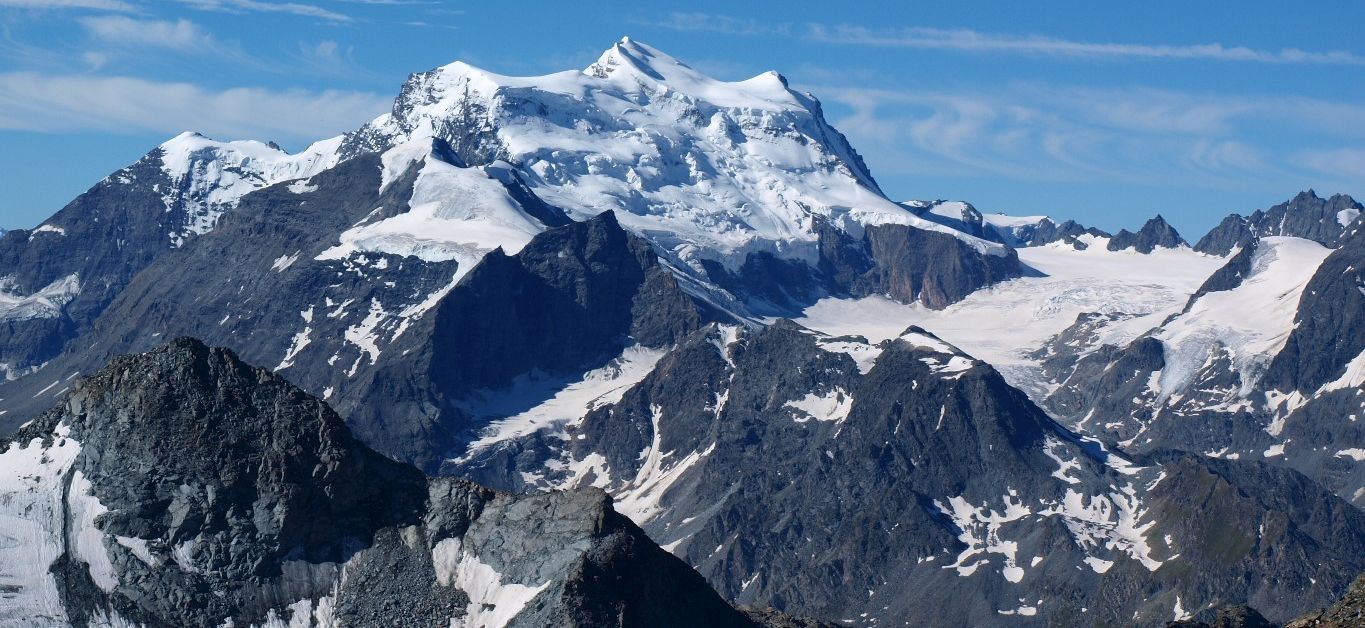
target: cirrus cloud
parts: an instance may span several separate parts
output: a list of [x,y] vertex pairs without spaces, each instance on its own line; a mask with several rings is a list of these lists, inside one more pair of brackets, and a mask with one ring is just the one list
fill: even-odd
[[250,87],[215,90],[188,83],[162,82],[130,77],[105,77],[81,75],[50,76],[29,72],[0,73],[0,129],[41,132],[95,131],[116,133],[153,132],[169,136],[184,130],[195,130],[221,138],[270,138],[307,141],[349,130],[387,110],[392,98],[365,92],[331,90],[313,91],[294,89],[278,90]]

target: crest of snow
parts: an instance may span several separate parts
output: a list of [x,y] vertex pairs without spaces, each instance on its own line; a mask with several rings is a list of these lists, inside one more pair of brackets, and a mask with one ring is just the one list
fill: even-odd
[[81,292],[81,283],[78,275],[72,274],[52,282],[34,294],[22,295],[13,293],[13,278],[0,279],[0,322],[9,321],[19,321],[43,318],[53,318],[61,316],[62,308]]
[[116,536],[113,538],[118,544],[128,549],[141,561],[145,564],[152,567],[160,567],[161,561],[151,551],[145,539],[132,537]]
[[1346,227],[1356,220],[1360,214],[1360,210],[1356,208],[1348,208],[1339,211],[1336,216],[1337,221],[1340,226]]
[[[62,236],[66,235],[66,231],[63,227],[47,224],[43,224],[32,230],[30,234],[30,241],[38,234],[43,233],[51,233]],[[4,234],[1,230],[0,234]]]
[[1315,394],[1320,395],[1335,390],[1360,387],[1365,381],[1365,350],[1346,364],[1343,374],[1335,380],[1322,385]]
[[699,272],[701,259],[716,259],[736,269],[748,252],[766,251],[788,259],[816,260],[815,220],[824,220],[859,237],[867,224],[898,223],[948,233],[989,254],[1004,255],[1007,249],[922,219],[884,197],[845,140],[825,122],[817,100],[788,89],[784,79],[771,71],[741,82],[719,82],[648,46],[624,38],[583,71],[572,70],[536,77],[504,77],[458,61],[412,78],[394,111],[370,122],[369,129],[396,141],[475,129],[490,133],[496,156],[515,163],[530,187],[543,199],[580,219],[615,209],[625,227],[650,239],[668,256]]
[[341,259],[357,252],[379,252],[403,256],[414,256],[426,261],[458,260],[457,280],[489,252],[499,247],[509,255],[517,253],[536,235],[545,229],[544,225],[524,211],[501,183],[479,168],[461,168],[429,156],[430,144],[416,141],[392,149],[386,154],[405,151],[414,146],[421,148],[426,156],[415,182],[409,211],[377,222],[351,228],[341,234],[339,244],[322,252],[316,259],[323,260]]
[[63,535],[66,513],[63,501],[63,481],[80,448],[80,444],[66,436],[70,431],[64,425],[59,427],[52,446],[45,448],[39,438],[27,443],[10,443],[0,455],[0,589],[5,591],[4,602],[0,606],[0,625],[21,625],[34,617],[50,617],[59,622],[65,621],[66,616],[50,566],[68,548]]
[[380,324],[389,316],[378,299],[372,299],[366,318],[356,325],[348,327],[343,334],[346,341],[360,349],[363,354],[348,372],[348,376],[352,376],[357,372],[361,359],[368,356],[371,366],[375,363],[380,355],[378,329]]
[[1125,313],[1135,316],[1107,322],[1098,330],[1100,343],[1125,345],[1180,310],[1193,292],[1227,260],[1196,253],[1186,248],[1156,250],[1146,255],[1130,251],[1111,252],[1098,245],[1079,251],[1060,243],[1017,250],[1021,261],[1047,276],[1018,278],[975,291],[964,300],[937,311],[918,304],[904,305],[879,296],[856,299],[825,298],[805,310],[796,323],[832,335],[861,335],[874,342],[897,337],[910,325],[919,325],[972,356],[992,364],[1013,385],[1028,389],[1039,380],[1037,361],[1026,355],[1071,325],[1082,312]]
[[1350,448],[1337,451],[1334,457],[1348,457],[1357,462],[1365,461],[1365,448]]
[[[943,567],[945,569],[955,569],[961,577],[971,576],[982,566],[990,562],[986,555],[997,554],[1003,556],[1002,576],[1011,583],[1018,583],[1023,579],[1024,571],[1016,561],[1018,542],[1001,539],[1000,532],[1004,524],[1019,520],[1031,514],[1030,509],[1012,495],[1006,495],[1002,497],[1005,508],[1002,514],[983,506],[974,506],[960,495],[949,499],[949,506],[945,506],[938,500],[934,500],[935,507],[950,518],[959,531],[958,539],[967,546],[957,557],[954,563]],[[980,560],[964,564],[979,554],[983,556]]]
[[1093,571],[1098,574],[1104,574],[1113,566],[1114,562],[1112,561],[1090,556],[1087,556],[1083,561],[1092,568]]
[[1173,609],[1174,617],[1174,621],[1180,621],[1192,618],[1192,614],[1184,609],[1183,609],[1181,600],[1179,595],[1177,595]]
[[718,334],[712,334],[708,336],[708,340],[712,345],[716,347],[720,355],[726,362],[729,367],[733,369],[735,366],[730,354],[729,347],[737,342],[740,330],[739,325],[718,325]]
[[272,146],[255,141],[219,142],[188,131],[160,145],[162,170],[170,180],[171,189],[164,191],[163,198],[166,211],[173,211],[178,205],[184,209],[186,223],[182,232],[170,234],[173,246],[180,246],[187,237],[212,230],[223,213],[235,207],[241,197],[255,190],[284,181],[309,178],[337,164],[342,137],[316,142],[301,152],[292,155]]
[[1087,551],[1099,548],[1125,553],[1151,571],[1155,571],[1163,562],[1151,557],[1151,549],[1146,539],[1147,532],[1155,525],[1155,521],[1140,523],[1147,513],[1130,485],[1121,490],[1104,495],[1097,495],[1089,498],[1073,489],[1068,489],[1061,501],[1050,505],[1038,514],[1046,516],[1060,516],[1072,535],[1078,546]]
[[1271,446],[1263,452],[1263,456],[1267,458],[1282,456],[1284,453],[1285,446],[1282,442]]
[[1000,228],[1013,228],[1037,225],[1049,217],[1040,215],[1034,216],[1014,216],[998,213],[982,213],[982,219],[984,224],[988,224]]
[[[626,348],[621,355],[606,365],[583,374],[575,380],[535,376],[522,376],[508,389],[486,392],[481,400],[465,408],[472,417],[494,419],[468,447],[462,460],[506,440],[517,438],[537,431],[559,427],[579,421],[592,409],[618,402],[627,390],[645,378],[666,352],[636,345]],[[546,399],[529,409],[525,409],[527,399]]]
[[458,537],[441,540],[432,550],[432,559],[436,570],[438,582],[445,586],[453,586],[465,592],[469,598],[465,616],[451,619],[451,628],[501,628],[507,625],[538,595],[550,585],[549,581],[533,586],[503,581],[504,575],[462,547],[462,542]]
[[813,419],[824,422],[830,421],[840,423],[846,420],[853,404],[853,397],[841,388],[836,386],[824,394],[807,393],[802,399],[785,402],[785,406],[798,410],[802,413],[793,417],[794,422],[803,423]]
[[317,190],[318,186],[310,183],[306,180],[302,179],[291,183],[286,187],[289,191],[295,194],[304,194],[313,192]]
[[292,366],[295,359],[301,351],[311,343],[311,326],[305,326],[303,330],[295,334],[291,344],[281,362],[275,367],[274,371],[279,371]]
[[1277,236],[1260,239],[1252,259],[1250,272],[1235,289],[1205,294],[1185,313],[1168,323],[1157,337],[1164,343],[1166,367],[1162,370],[1160,403],[1173,393],[1182,392],[1219,344],[1226,347],[1237,371],[1242,374],[1242,395],[1248,392],[1272,357],[1281,349],[1293,327],[1293,321],[1303,289],[1331,250],[1313,241],[1294,237]]
[[643,463],[633,479],[624,487],[610,491],[615,499],[615,509],[628,517],[638,525],[643,526],[660,514],[662,509],[660,502],[669,489],[682,478],[690,468],[713,452],[716,446],[713,442],[705,451],[694,451],[669,465],[667,461],[676,451],[662,452],[662,437],[661,422],[664,418],[662,408],[656,405],[651,408],[651,419],[653,427],[653,437],[651,445],[641,452]]
[[914,346],[923,347],[939,353],[950,354],[954,354],[958,352],[949,345],[934,337],[924,334],[916,332],[908,332],[899,336],[899,340],[903,341]]
[[870,371],[883,350],[878,345],[850,340],[836,340],[823,336],[816,342],[822,349],[829,352],[844,353],[852,357],[860,373],[866,375]]
[[283,255],[275,259],[272,264],[271,269],[277,272],[282,272],[294,264],[299,257],[299,253],[296,253],[292,255]]
[[104,534],[95,526],[95,519],[109,510],[92,493],[91,482],[77,469],[72,474],[68,490],[67,505],[70,528],[67,533],[66,546],[74,558],[86,564],[92,581],[104,592],[112,592],[118,583],[118,578],[104,544]]
[[1012,610],[998,610],[997,613],[1001,615],[1006,615],[1035,616],[1038,610],[1036,606],[1022,605],[1017,608]]
[[1082,483],[1080,479],[1071,475],[1069,472],[1080,469],[1080,462],[1075,459],[1063,459],[1059,450],[1063,446],[1060,440],[1048,435],[1045,440],[1044,454],[1058,464],[1058,469],[1052,472],[1052,476],[1069,484],[1077,484]]
[[564,482],[564,486],[571,487],[591,486],[605,489],[612,485],[612,479],[609,466],[604,456],[596,452],[592,452],[577,460],[572,460],[565,466],[570,478]]

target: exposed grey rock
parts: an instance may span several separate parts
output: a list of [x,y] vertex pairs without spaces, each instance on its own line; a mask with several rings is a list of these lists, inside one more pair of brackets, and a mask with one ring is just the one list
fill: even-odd
[[1221,267],[1211,275],[1205,281],[1188,300],[1182,313],[1187,313],[1198,300],[1209,293],[1231,290],[1241,285],[1252,270],[1252,264],[1257,248],[1257,241],[1251,241],[1244,246]]
[[1357,222],[1351,229],[1342,234],[1339,248],[1325,259],[1306,287],[1300,300],[1294,326],[1284,347],[1272,362],[1264,378],[1266,388],[1284,391],[1296,390],[1310,392],[1342,375],[1350,362],[1365,351],[1365,229]]
[[1153,218],[1148,220],[1138,232],[1134,233],[1130,232],[1125,229],[1121,230],[1112,237],[1107,248],[1112,251],[1116,251],[1133,248],[1140,253],[1150,253],[1157,248],[1174,248],[1187,244],[1178,233],[1160,214]]
[[1078,239],[1081,235],[1091,235],[1097,237],[1111,237],[1108,233],[1098,229],[1084,226],[1072,220],[1067,220],[1059,224],[1054,223],[1049,219],[1045,218],[1039,224],[1026,245],[1035,246],[1060,241],[1067,242],[1080,251],[1088,246]]
[[[1177,596],[1193,610],[1220,600],[1252,601],[1275,618],[1287,618],[1307,606],[1297,596],[1326,599],[1326,589],[1312,588],[1308,579],[1342,584],[1353,574],[1365,516],[1292,470],[1173,454],[1129,464],[1058,427],[987,365],[961,355],[917,328],[870,351],[881,351],[874,364],[859,365],[842,347],[869,346],[859,338],[829,338],[781,321],[729,343],[720,331],[702,330],[668,355],[617,403],[597,407],[562,438],[519,437],[445,470],[484,473],[493,459],[513,470],[498,476],[518,483],[529,474],[549,481],[601,485],[653,536],[697,568],[717,589],[739,603],[756,603],[834,621],[875,624],[926,621],[939,625],[1164,623]],[[1124,495],[1129,482],[1138,502],[1132,509],[1150,547],[1150,567],[1102,541],[1081,543],[1064,517],[1041,514],[1071,491],[1085,496]],[[1289,566],[1280,559],[1284,547],[1318,557]],[[989,533],[968,511],[1003,514]],[[1251,539],[1249,544],[1208,543],[1235,533]],[[1021,618],[1019,598],[1044,602]],[[1012,559],[985,548],[1004,543],[1013,549]],[[576,473],[545,461],[579,461]],[[1096,557],[1105,561],[1102,574],[1090,566]]]
[[1286,624],[1286,628],[1344,628],[1365,625],[1365,574],[1354,581],[1338,601],[1328,608],[1302,616]]
[[[316,624],[428,626],[494,613],[513,626],[571,625],[576,626],[752,626],[761,623],[728,606],[694,571],[650,542],[638,528],[612,510],[608,496],[596,490],[518,496],[490,491],[457,479],[428,480],[417,469],[388,460],[356,441],[331,409],[266,370],[247,366],[227,351],[184,338],[149,353],[119,358],[93,377],[79,383],[63,403],[20,431],[18,443],[51,447],[70,439],[81,448],[62,474],[79,476],[107,512],[93,518],[94,532],[72,532],[99,545],[71,547],[54,564],[65,621],[80,625],[110,617],[152,626],[260,624],[273,617]],[[108,557],[106,568],[87,562],[100,552]],[[68,505],[67,526],[83,525]]]
[[1258,238],[1269,236],[1292,236],[1313,240],[1332,247],[1344,232],[1357,220],[1363,206],[1348,195],[1337,194],[1327,199],[1319,198],[1313,190],[1306,190],[1288,201],[1264,210],[1259,210],[1246,217],[1236,214],[1229,215],[1195,244],[1195,251],[1222,256],[1239,247],[1245,247]]
[[1237,604],[1220,607],[1216,609],[1206,609],[1190,619],[1174,621],[1166,623],[1166,628],[1276,628],[1256,610],[1243,604]]

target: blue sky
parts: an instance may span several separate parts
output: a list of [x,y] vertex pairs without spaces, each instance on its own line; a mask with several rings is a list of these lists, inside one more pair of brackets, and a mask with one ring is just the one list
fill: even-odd
[[1278,3],[1100,2],[998,3],[693,2],[682,12],[669,3],[467,3],[448,0],[0,0],[0,227],[32,227],[90,185],[183,129],[197,130],[220,139],[271,139],[291,150],[350,129],[386,110],[405,75],[459,59],[496,72],[526,75],[585,66],[623,34],[649,43],[721,79],[742,79],[773,68],[822,100],[828,116],[862,152],[885,191],[894,198],[963,199],[988,212],[1043,213],[1115,230],[1160,212],[1192,240],[1229,212],[1267,207],[1305,188],[1365,196],[1365,22],[1365,2]]

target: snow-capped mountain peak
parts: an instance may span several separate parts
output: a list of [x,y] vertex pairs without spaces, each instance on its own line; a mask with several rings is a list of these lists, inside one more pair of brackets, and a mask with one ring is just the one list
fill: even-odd
[[342,136],[316,142],[298,154],[289,154],[275,145],[252,140],[223,142],[208,138],[196,132],[184,132],[162,144],[152,153],[160,159],[161,170],[169,181],[161,191],[166,211],[184,210],[183,229],[169,235],[173,243],[177,247],[188,237],[204,233],[212,229],[224,211],[231,209],[244,194],[280,182],[310,177],[337,164]]
[[627,38],[615,43],[587,68],[533,77],[504,77],[459,61],[409,78],[392,109],[347,139],[352,146],[379,151],[425,135],[446,140],[466,163],[476,166],[504,160],[514,165],[537,196],[581,219],[615,209],[623,226],[647,238],[679,267],[701,272],[703,259],[738,268],[750,253],[768,253],[784,259],[816,260],[818,222],[825,222],[859,237],[867,225],[894,223],[951,234],[986,254],[1006,255],[1005,248],[921,218],[885,198],[858,155],[841,134],[826,122],[816,98],[790,90],[781,76],[771,71],[745,81],[727,82],[713,79],[656,49]]

